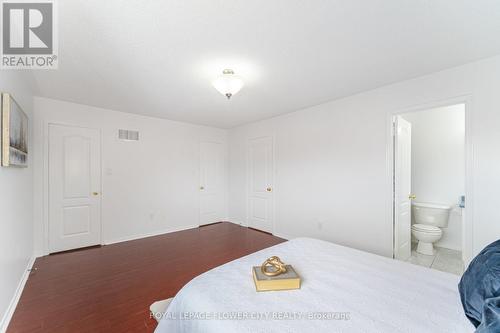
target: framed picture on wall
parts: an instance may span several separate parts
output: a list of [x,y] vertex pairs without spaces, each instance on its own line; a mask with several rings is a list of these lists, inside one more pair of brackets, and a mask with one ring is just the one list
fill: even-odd
[[2,149],[2,166],[28,167],[28,144],[29,120],[27,116],[9,93],[1,93],[1,100],[2,111],[1,115],[2,139],[1,143]]

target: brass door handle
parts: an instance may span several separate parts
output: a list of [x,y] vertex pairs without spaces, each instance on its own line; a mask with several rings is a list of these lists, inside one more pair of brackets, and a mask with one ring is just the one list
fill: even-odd
[[411,200],[415,200],[417,198],[416,195],[412,194],[410,194],[408,198]]
[[92,195],[94,196],[98,196],[99,194],[99,192],[93,192]]
[[272,188],[271,187],[267,187],[266,191],[269,192],[273,191],[272,190]]
[[204,186],[200,186],[200,190],[204,190]]

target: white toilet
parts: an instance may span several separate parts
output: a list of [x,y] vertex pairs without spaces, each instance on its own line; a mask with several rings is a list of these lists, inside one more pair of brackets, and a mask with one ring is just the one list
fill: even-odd
[[434,243],[441,239],[443,232],[440,228],[447,227],[451,208],[450,206],[428,203],[420,203],[414,202],[412,205],[412,209],[415,222],[411,228],[412,235],[418,240],[417,252],[426,255],[434,255],[434,250],[433,243]]

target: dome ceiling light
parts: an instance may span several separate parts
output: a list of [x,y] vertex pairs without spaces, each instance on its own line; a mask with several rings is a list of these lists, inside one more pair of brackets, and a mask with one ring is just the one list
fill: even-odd
[[221,75],[211,83],[214,87],[214,88],[229,99],[234,95],[240,91],[244,84],[243,80],[236,75],[232,69],[225,69]]

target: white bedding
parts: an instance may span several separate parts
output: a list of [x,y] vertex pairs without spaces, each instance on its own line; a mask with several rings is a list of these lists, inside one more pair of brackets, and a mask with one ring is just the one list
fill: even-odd
[[[452,333],[473,332],[474,328],[465,317],[461,305],[457,288],[459,277],[451,274],[445,273],[340,246],[328,242],[306,238],[299,238],[263,250],[216,268],[197,277],[187,284],[175,297],[157,328],[155,333],[266,332],[420,332],[448,332]],[[267,292],[256,292],[251,273],[251,267],[260,265],[264,260],[273,255],[278,255],[286,264],[292,264],[302,278],[301,290]],[[344,319],[309,319],[313,316],[325,315]],[[230,319],[230,316],[240,316],[238,320]]]

